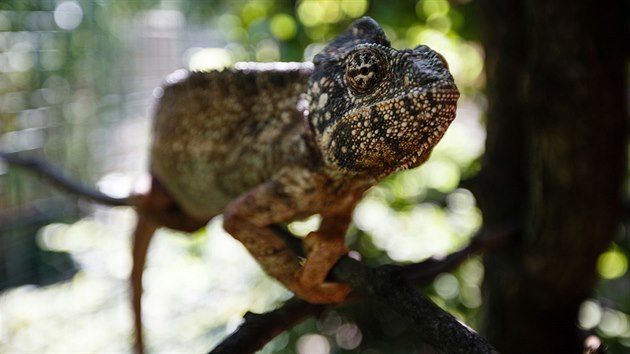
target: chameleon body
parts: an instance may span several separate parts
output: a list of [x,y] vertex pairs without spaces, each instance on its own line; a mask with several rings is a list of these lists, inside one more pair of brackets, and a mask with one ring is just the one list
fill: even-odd
[[[141,339],[140,312],[141,276],[149,240],[156,227],[163,226],[189,231],[200,228],[210,219],[222,212],[224,228],[245,246],[266,272],[300,297],[312,303],[342,302],[351,289],[345,285],[324,280],[327,274],[340,257],[347,253],[344,238],[354,207],[366,190],[391,173],[423,164],[454,118],[459,94],[444,59],[426,46],[400,50],[393,49],[379,25],[373,19],[365,17],[356,21],[317,55],[312,63],[240,63],[233,69],[217,72],[178,72],[168,78],[156,110],[150,164],[154,184],[149,193],[137,197],[138,223],[135,234],[133,279],[137,332]],[[315,214],[321,215],[321,226],[303,240],[307,258],[303,264],[284,243],[274,227]]]

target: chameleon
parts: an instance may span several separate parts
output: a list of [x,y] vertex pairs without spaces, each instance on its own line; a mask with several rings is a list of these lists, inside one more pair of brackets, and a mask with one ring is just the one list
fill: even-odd
[[[177,71],[166,78],[155,107],[149,161],[150,189],[114,203],[134,206],[138,216],[133,236],[131,282],[137,353],[144,353],[141,298],[142,294],[142,275],[150,242],[155,231],[162,227],[188,232],[199,230],[213,218],[223,214],[223,228],[243,245],[267,273],[300,298],[315,304],[339,303],[352,291],[348,285],[327,280],[327,275],[338,260],[349,252],[344,240],[354,208],[367,190],[389,175],[424,163],[455,117],[459,93],[446,61],[441,55],[425,45],[400,50],[393,48],[379,24],[370,17],[363,17],[354,22],[309,62],[237,63],[232,69],[202,72]],[[302,242],[306,259],[302,258],[286,244],[277,226],[318,214],[322,218],[319,228],[306,236]],[[60,177],[48,176],[69,191],[74,189]],[[13,158],[8,154],[0,154],[7,162]],[[99,198],[106,203],[112,203],[111,198]]]

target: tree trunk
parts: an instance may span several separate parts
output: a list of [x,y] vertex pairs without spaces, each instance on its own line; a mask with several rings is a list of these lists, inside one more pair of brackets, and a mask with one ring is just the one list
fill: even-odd
[[622,209],[621,200],[625,168],[626,131],[625,88],[625,1],[482,0],[479,4],[486,58],[488,108],[486,152],[481,172],[472,186],[488,227],[508,222],[518,222],[520,232],[509,246],[485,257],[484,306],[484,335],[500,351],[506,353],[581,353],[582,337],[576,325],[579,305],[591,292],[597,276],[596,261],[599,254],[606,249],[618,229]]

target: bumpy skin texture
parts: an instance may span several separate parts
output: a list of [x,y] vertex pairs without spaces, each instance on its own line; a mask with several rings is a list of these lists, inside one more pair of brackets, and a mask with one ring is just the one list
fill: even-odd
[[[392,49],[380,26],[368,17],[358,20],[314,58],[314,63],[239,64],[235,69],[219,72],[195,73],[177,73],[169,78],[156,112],[150,169],[158,187],[147,196],[160,201],[160,208],[138,208],[140,217],[151,222],[135,234],[151,234],[150,227],[163,225],[178,229],[193,230],[216,215],[223,213],[224,228],[244,245],[265,270],[301,298],[314,303],[342,302],[350,290],[346,285],[325,281],[326,275],[339,258],[348,253],[343,240],[354,208],[364,192],[384,177],[396,171],[417,166],[424,162],[455,116],[456,104],[459,94],[443,58],[426,46],[402,50]],[[321,228],[305,237],[304,245],[308,256],[303,265],[271,226],[291,222],[314,214],[321,214]],[[138,295],[140,264],[134,267]],[[136,242],[142,250],[135,253],[146,252],[147,242]],[[139,294],[135,306],[139,309]]]
[[[312,64],[292,63],[241,63],[234,69],[217,72],[177,72],[169,76],[155,116],[153,143],[151,153],[151,171],[164,185],[178,203],[188,214],[201,218],[210,218],[222,212],[231,201],[244,192],[268,180],[283,167],[293,163],[289,160],[304,154],[304,140],[300,135],[305,131],[303,115],[306,103],[303,98],[312,69]],[[299,110],[296,105],[302,98],[303,104]]]

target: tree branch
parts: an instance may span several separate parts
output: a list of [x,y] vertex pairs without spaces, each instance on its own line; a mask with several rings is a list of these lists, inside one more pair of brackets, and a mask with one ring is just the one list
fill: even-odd
[[[491,353],[496,352],[485,340],[459,323],[451,316],[415,290],[410,284],[419,285],[426,285],[441,273],[453,270],[473,254],[487,252],[502,246],[514,237],[517,228],[515,224],[506,224],[477,233],[468,246],[441,259],[430,259],[419,263],[403,266],[383,266],[372,269],[349,257],[345,257],[336,264],[331,273],[332,279],[350,284],[354,290],[351,301],[360,301],[369,296],[374,298],[413,323],[423,341],[450,353]],[[260,349],[275,336],[293,327],[307,318],[320,315],[331,306],[313,305],[297,298],[293,298],[280,308],[265,314],[258,315],[248,314],[241,326],[208,354],[235,353],[252,353]],[[297,239],[279,226],[275,228],[294,248],[298,248]]]
[[43,159],[31,157],[20,157],[14,154],[4,152],[0,152],[0,158],[11,165],[20,167],[42,176],[54,185],[65,191],[93,201],[99,203],[112,206],[130,206],[129,198],[115,198],[105,194],[93,188],[82,185],[64,174],[62,171],[49,162]]
[[421,340],[438,348],[445,353],[498,353],[492,346],[479,335],[460,323],[452,316],[440,308],[421,294],[404,279],[401,271],[402,267],[394,266],[383,266],[372,269],[355,260],[345,256],[332,270],[334,278],[348,284],[358,293],[368,295],[398,314],[412,323]]

